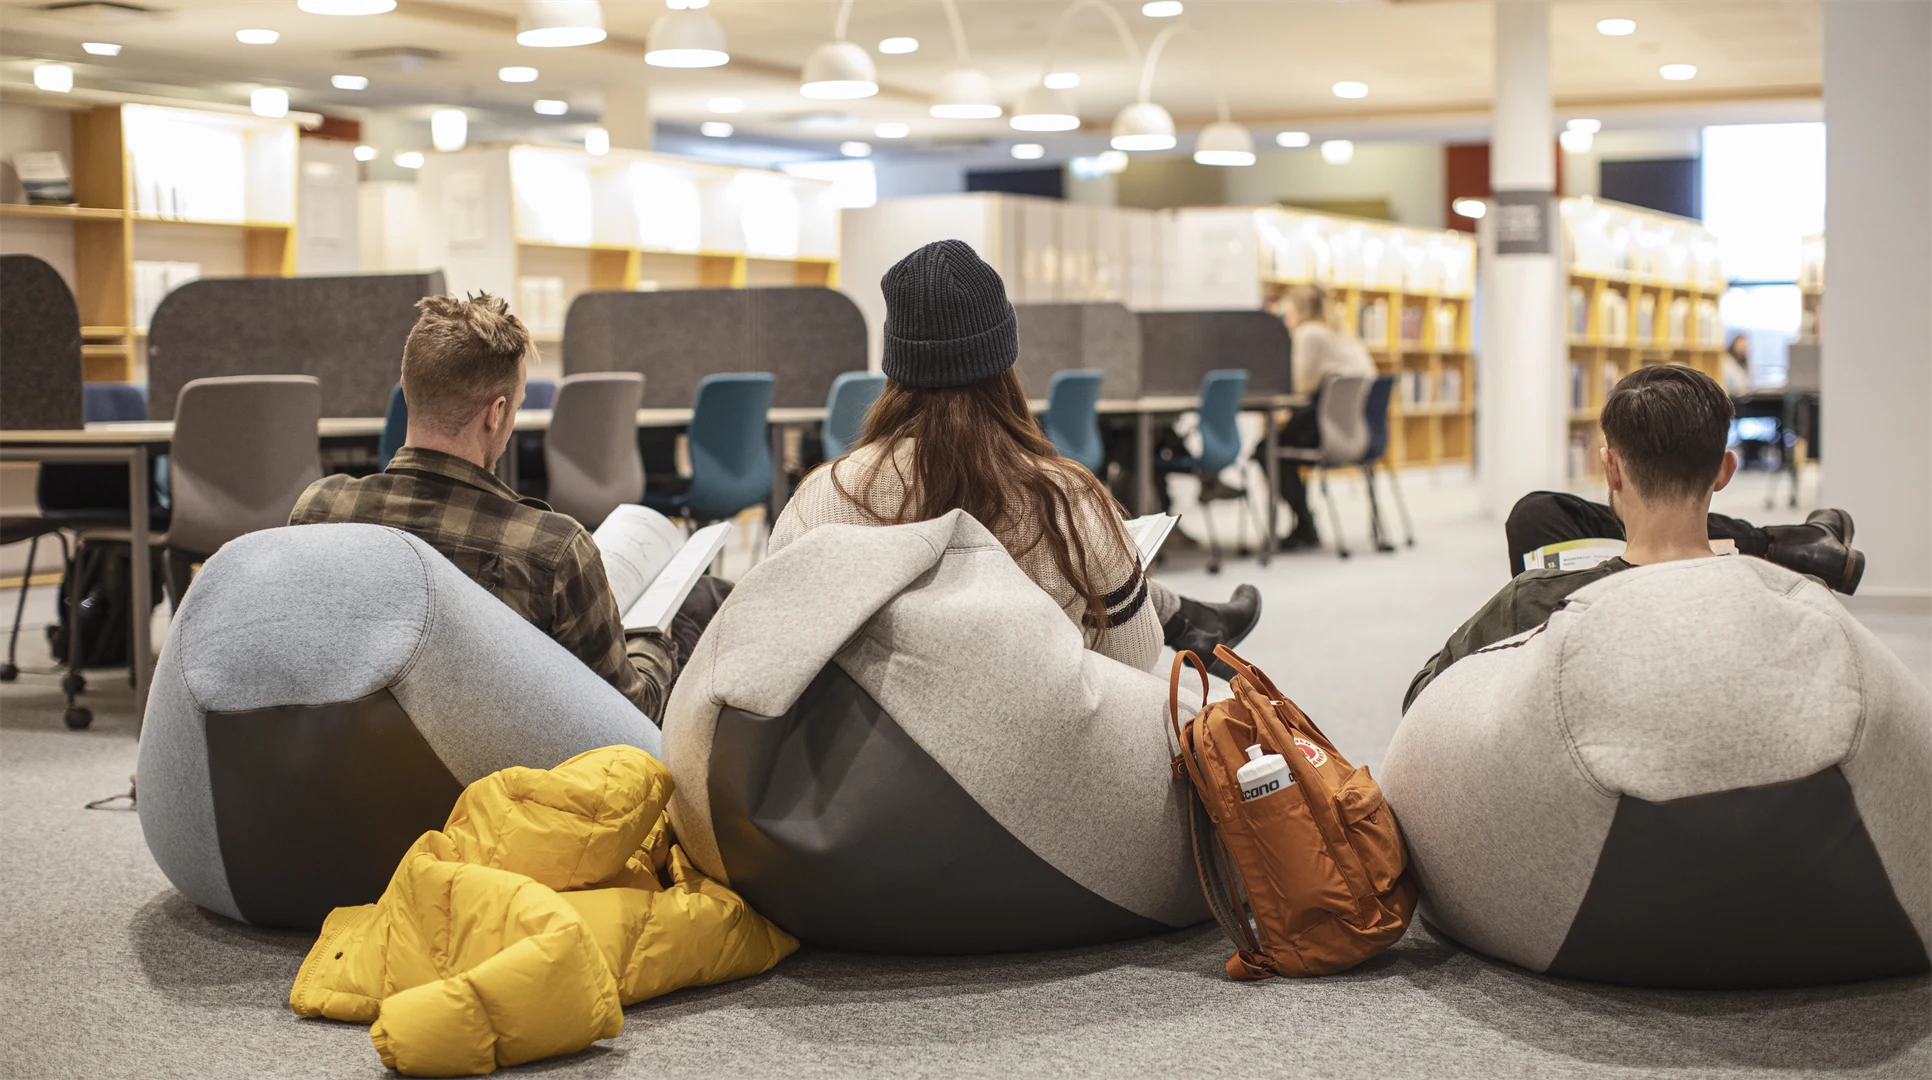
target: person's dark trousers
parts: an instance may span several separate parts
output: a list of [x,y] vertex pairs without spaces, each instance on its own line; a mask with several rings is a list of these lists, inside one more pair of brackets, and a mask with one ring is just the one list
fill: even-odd
[[700,577],[672,620],[668,635],[677,643],[679,668],[688,662],[703,632],[733,588],[733,583],[707,574]]
[[[1622,524],[1608,506],[1565,493],[1537,491],[1518,499],[1505,524],[1511,576],[1524,572],[1524,555],[1546,545],[1583,539],[1600,538],[1623,540],[1625,536]],[[1711,512],[1708,519],[1709,538],[1732,540],[1740,553],[1762,557],[1769,551],[1769,539],[1763,530],[1743,520]]]
[[[1279,467],[1278,493],[1294,515],[1293,534],[1312,537],[1317,530],[1308,505],[1306,485],[1299,466],[1284,460]],[[1316,403],[1292,408],[1288,421],[1277,433],[1274,445],[1281,447],[1312,449],[1321,445]],[[1268,452],[1265,440],[1258,450],[1257,457]]]

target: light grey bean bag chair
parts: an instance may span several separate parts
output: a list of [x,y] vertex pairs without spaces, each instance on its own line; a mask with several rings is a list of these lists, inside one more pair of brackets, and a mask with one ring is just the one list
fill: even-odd
[[1932,934],[1932,694],[1822,586],[1760,559],[1735,556],[1656,565],[1620,573],[1580,590],[1542,627],[1464,659],[1443,673],[1414,703],[1392,741],[1381,780],[1421,876],[1424,918],[1465,944],[1534,971],[1632,985],[1741,988],[1819,984],[1925,971]]
[[1208,918],[1188,847],[1185,806],[1170,773],[1166,680],[1087,650],[1072,623],[977,520],[958,511],[933,521],[895,527],[825,526],[812,530],[745,575],[709,626],[666,706],[665,757],[677,783],[670,812],[680,841],[699,867],[734,888],[761,913],[805,941],[842,948],[917,953],[1008,951],[1075,946],[1195,924]]
[[194,580],[162,649],[145,716],[138,763],[138,811],[148,846],[164,874],[189,900],[224,915],[263,926],[316,928],[333,907],[376,901],[406,848],[424,831],[441,828],[464,786],[510,765],[549,768],[582,751],[628,743],[658,754],[660,733],[629,700],[415,536],[372,525],[331,523],[248,533],[222,547]]

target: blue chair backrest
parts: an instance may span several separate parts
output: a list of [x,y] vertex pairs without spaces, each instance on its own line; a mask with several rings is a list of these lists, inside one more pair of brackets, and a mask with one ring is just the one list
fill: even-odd
[[1369,432],[1369,444],[1363,460],[1371,464],[1379,460],[1387,449],[1389,434],[1388,422],[1390,401],[1395,378],[1392,374],[1376,377],[1371,385],[1365,401],[1365,415]]
[[759,503],[769,495],[772,482],[772,466],[767,434],[768,416],[775,380],[771,373],[738,373],[707,375],[698,386],[689,436],[692,476],[686,502],[695,515],[716,518],[728,517]]
[[1091,369],[1070,369],[1053,374],[1043,426],[1048,436],[1062,455],[1079,463],[1097,474],[1104,464],[1104,448],[1097,420],[1097,408],[1102,386],[1102,372]]
[[1199,418],[1202,449],[1199,459],[1202,472],[1216,473],[1232,465],[1240,458],[1242,441],[1238,420],[1249,377],[1247,369],[1224,369],[1207,372],[1203,380]]
[[148,419],[148,396],[145,386],[132,383],[114,383],[88,382],[83,384],[84,420],[88,422],[141,421]]
[[827,413],[822,436],[824,459],[830,461],[843,456],[860,435],[866,413],[882,393],[887,381],[885,377],[867,372],[845,372],[834,378],[827,400]]
[[386,469],[390,461],[403,444],[406,435],[408,412],[402,386],[399,382],[392,390],[385,416],[385,422],[378,446],[378,469]]
[[526,380],[525,399],[521,407],[525,409],[542,410],[553,408],[557,387],[555,381],[542,379]]

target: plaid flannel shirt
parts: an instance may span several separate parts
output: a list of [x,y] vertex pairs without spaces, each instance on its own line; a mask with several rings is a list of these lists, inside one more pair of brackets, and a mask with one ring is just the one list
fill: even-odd
[[385,472],[358,479],[337,473],[318,480],[305,491],[290,515],[290,525],[351,522],[390,526],[415,534],[525,619],[557,641],[656,721],[678,667],[674,644],[659,635],[635,635],[627,640],[599,551],[591,536],[576,520],[533,498],[521,498],[495,475],[466,460],[433,450],[406,446],[397,452]]

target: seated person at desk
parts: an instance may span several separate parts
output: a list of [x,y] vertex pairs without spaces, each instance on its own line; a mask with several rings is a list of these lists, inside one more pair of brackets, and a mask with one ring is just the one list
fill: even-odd
[[[1290,332],[1293,392],[1311,397],[1309,404],[1295,407],[1278,434],[1276,444],[1281,447],[1312,448],[1320,445],[1317,396],[1324,378],[1331,375],[1356,375],[1374,378],[1377,372],[1373,359],[1359,340],[1339,332],[1330,325],[1331,314],[1325,289],[1315,285],[1298,285],[1289,290],[1284,317]],[[1299,467],[1284,460],[1279,471],[1279,493],[1294,515],[1294,528],[1280,543],[1284,550],[1319,547],[1321,542],[1308,505],[1306,487]],[[1265,443],[1258,453],[1268,452]]]
[[[1737,467],[1737,456],[1725,448],[1733,410],[1729,398],[1713,379],[1685,366],[1657,365],[1636,370],[1615,385],[1600,415],[1606,444],[1600,451],[1611,502],[1606,507],[1563,493],[1535,492],[1518,501],[1506,526],[1514,578],[1458,630],[1414,678],[1402,704],[1405,712],[1430,681],[1461,658],[1543,624],[1570,594],[1597,580],[1633,566],[1713,556],[1712,540],[1732,540],[1740,554],[1762,557],[1850,594],[1865,567],[1862,553],[1850,548],[1852,518],[1842,510],[1816,510],[1803,525],[1761,527],[1709,512],[1712,494],[1728,485]],[[1523,569],[1522,555],[1547,544],[1600,537],[1626,540],[1624,553],[1585,569]]]
[[527,358],[536,355],[527,330],[501,300],[483,293],[464,301],[451,296],[427,297],[417,304],[421,313],[404,346],[401,376],[409,417],[405,441],[384,472],[356,480],[339,473],[319,479],[298,499],[289,524],[356,522],[395,527],[418,536],[504,603],[570,651],[656,721],[679,669],[730,586],[713,578],[702,578],[676,617],[670,635],[624,631],[599,549],[583,525],[534,498],[520,497],[491,471],[511,439],[517,407],[523,401]]
[[808,474],[772,529],[768,547],[774,554],[811,528],[835,523],[877,526],[923,521],[963,508],[998,537],[1020,566],[1084,630],[1088,647],[1134,667],[1152,669],[1163,643],[1198,653],[1226,678],[1226,665],[1211,658],[1214,644],[1237,645],[1259,621],[1260,593],[1244,584],[1225,605],[1188,601],[1144,574],[1114,498],[1089,471],[1060,457],[1032,414],[1013,366],[1019,353],[1015,316],[998,273],[962,241],[946,240],[924,246],[893,267],[881,281],[887,307],[882,368],[889,381],[849,454]]

